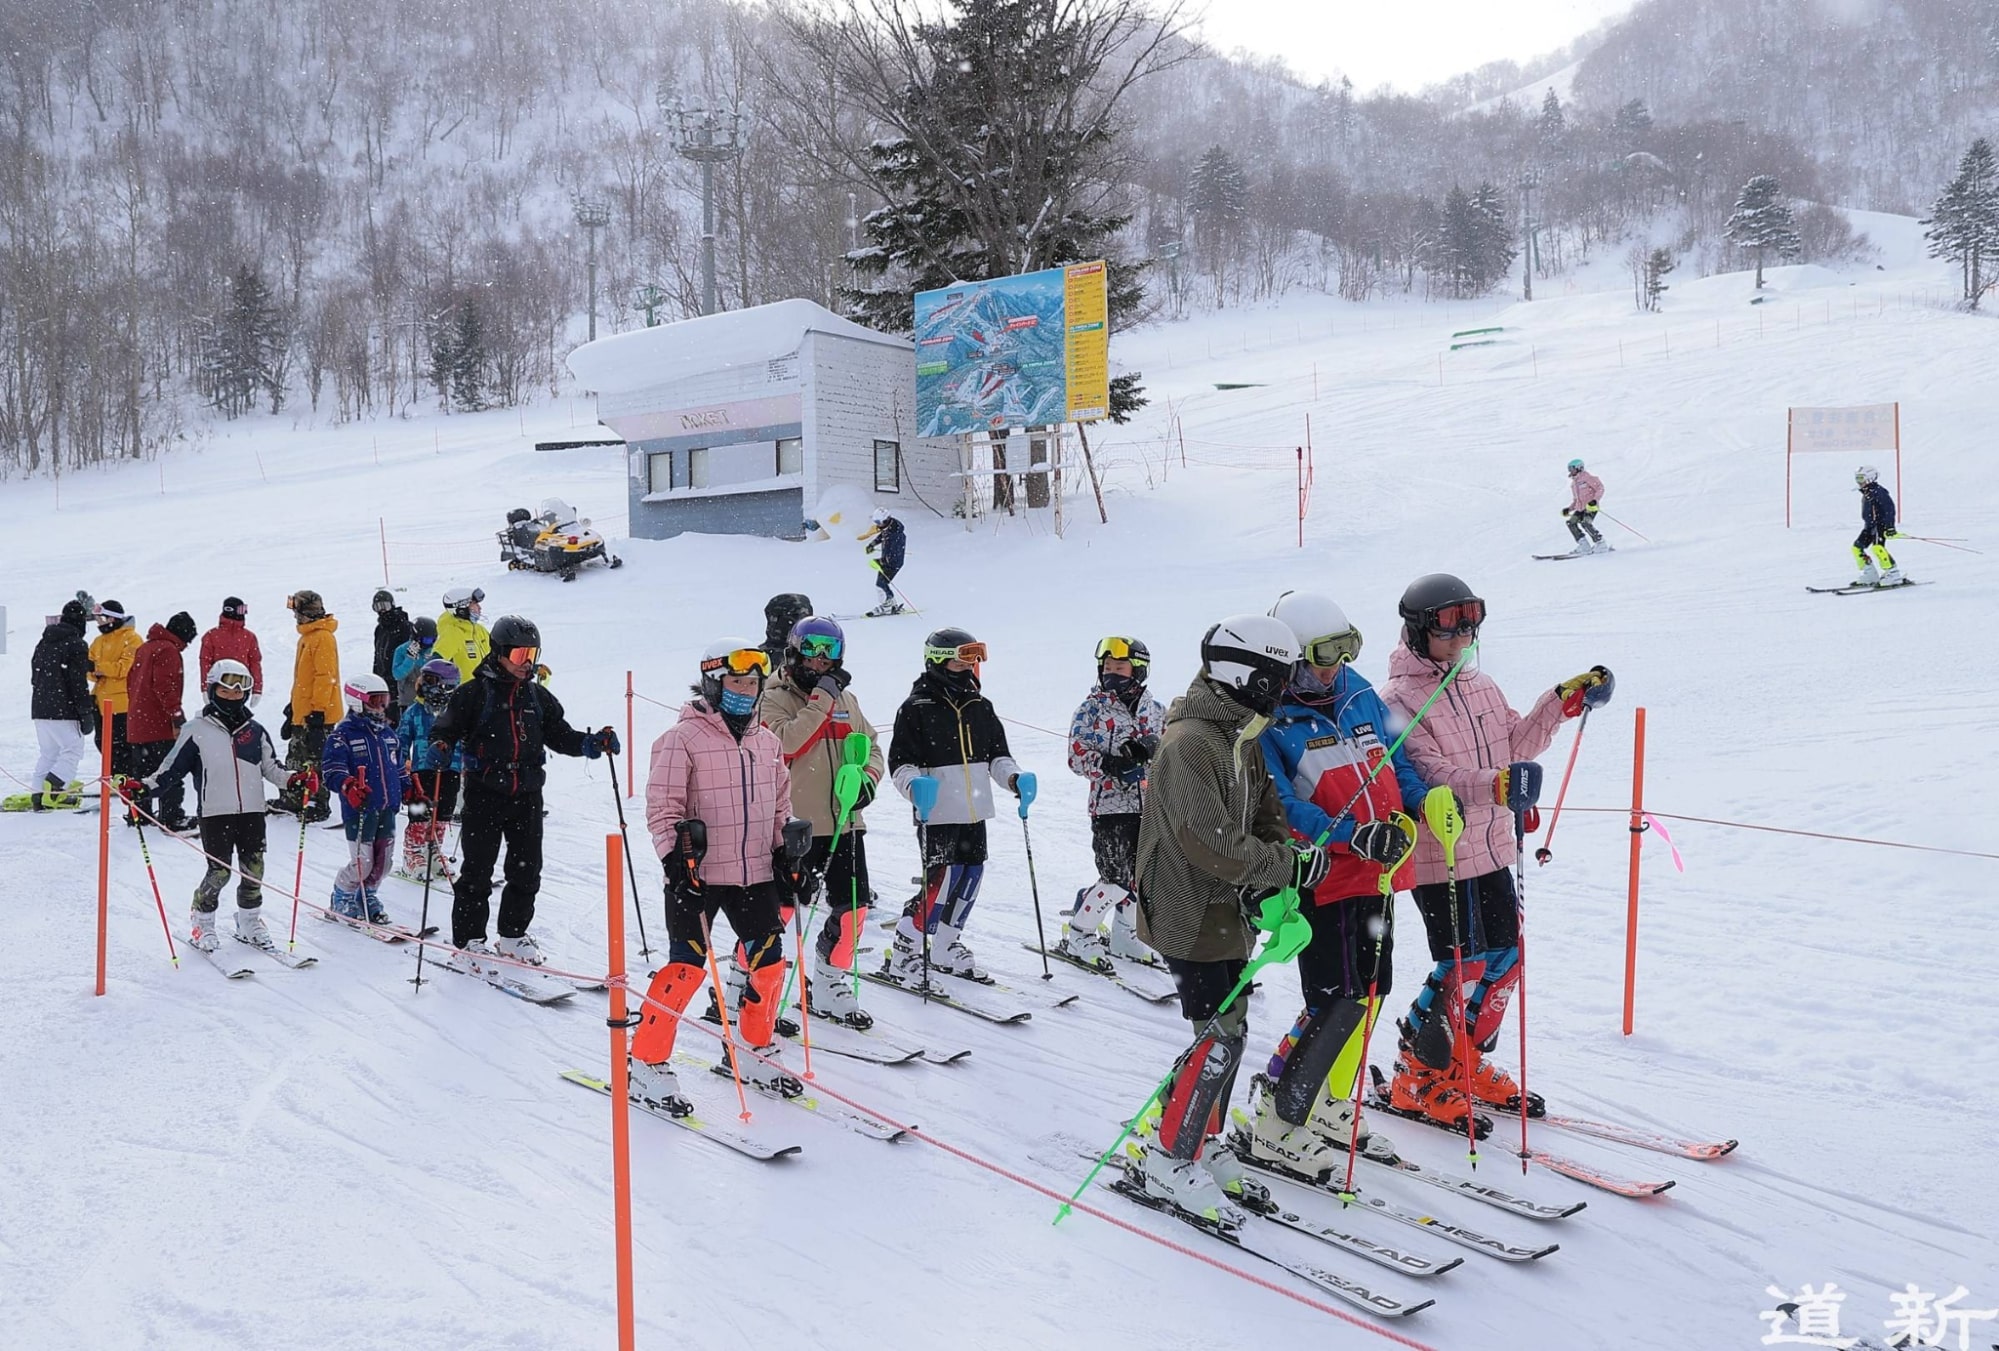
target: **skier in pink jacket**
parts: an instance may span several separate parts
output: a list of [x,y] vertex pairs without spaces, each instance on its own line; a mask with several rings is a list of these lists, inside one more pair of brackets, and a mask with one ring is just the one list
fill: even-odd
[[[1455,850],[1455,902],[1441,844],[1428,830],[1419,831],[1413,897],[1423,918],[1435,967],[1398,1028],[1401,1035],[1391,1094],[1394,1107],[1461,1130],[1469,1110],[1463,1086],[1481,1104],[1518,1108],[1520,1088],[1512,1076],[1485,1058],[1496,1045],[1503,1014],[1520,977],[1517,900],[1510,870],[1517,856],[1509,794],[1527,774],[1520,766],[1547,750],[1561,721],[1609,701],[1615,682],[1601,665],[1544,692],[1524,717],[1511,708],[1493,678],[1467,664],[1408,734],[1407,751],[1423,781],[1452,789],[1465,823]],[[1434,573],[1410,584],[1397,607],[1405,625],[1381,696],[1404,719],[1415,716],[1478,635],[1486,605],[1458,577]]]
[[[778,877],[785,868],[784,829],[790,817],[790,778],[778,738],[757,721],[758,702],[771,668],[769,656],[751,639],[726,639],[711,645],[701,660],[697,697],[683,706],[677,724],[657,739],[652,749],[646,795],[646,821],[666,875],[669,963],[653,976],[643,1020],[630,1041],[631,1095],[680,1116],[693,1110],[669,1064],[680,1016],[707,974],[712,922],[718,910],[726,914],[742,950],[749,976],[736,1029],[743,1044],[767,1056],[774,1054],[775,1027],[785,974]],[[803,1092],[798,1080],[752,1056],[739,1056],[744,1081],[787,1097]]]
[[1572,492],[1572,503],[1562,510],[1577,553],[1611,552],[1595,525],[1595,520],[1604,491],[1603,481],[1586,470],[1582,459],[1572,459],[1567,466]]

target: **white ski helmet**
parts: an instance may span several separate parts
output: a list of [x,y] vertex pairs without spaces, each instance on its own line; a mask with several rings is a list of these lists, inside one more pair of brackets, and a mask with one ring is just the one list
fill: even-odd
[[873,525],[878,526],[885,524],[890,518],[890,513],[885,509],[878,508],[872,512],[870,520]]
[[1224,688],[1236,702],[1262,716],[1274,711],[1300,654],[1289,625],[1271,616],[1237,615],[1219,622],[1203,638],[1201,648],[1204,675]]
[[245,698],[253,691],[254,682],[252,674],[244,664],[231,659],[217,660],[210,668],[203,689],[211,698],[216,687],[224,685],[240,691]]
[[484,599],[485,594],[481,588],[455,587],[443,593],[442,602],[444,609],[463,619],[474,619],[474,611]]
[[1355,660],[1361,648],[1362,637],[1337,603],[1322,593],[1292,591],[1282,594],[1269,614],[1287,624],[1294,635],[1302,660],[1315,667],[1335,667]]
[[364,672],[347,678],[343,686],[343,701],[349,712],[385,719],[389,698],[389,691],[386,682],[373,672]]
[[1857,485],[1864,486],[1875,484],[1879,478],[1879,472],[1877,468],[1871,465],[1863,465],[1857,469],[1854,476]]
[[739,638],[721,638],[704,649],[700,664],[700,692],[709,707],[718,711],[721,707],[722,681],[725,676],[755,674],[762,683],[771,675],[771,659],[755,639]]

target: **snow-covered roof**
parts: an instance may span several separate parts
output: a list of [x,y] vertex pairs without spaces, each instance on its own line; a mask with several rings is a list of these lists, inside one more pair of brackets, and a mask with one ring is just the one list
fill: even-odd
[[597,339],[572,350],[567,359],[570,369],[585,386],[601,393],[653,388],[681,379],[738,366],[766,363],[796,353],[809,332],[909,349],[908,341],[854,323],[807,299],[795,298],[756,307],[708,315]]

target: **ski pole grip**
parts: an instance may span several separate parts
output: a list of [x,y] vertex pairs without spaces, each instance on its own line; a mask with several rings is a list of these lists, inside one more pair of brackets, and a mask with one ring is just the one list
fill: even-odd
[[1448,860],[1454,864],[1455,845],[1465,826],[1454,794],[1448,786],[1438,785],[1430,790],[1424,799],[1423,810],[1425,821],[1432,833],[1442,845]]
[[1508,768],[1507,791],[1507,807],[1517,814],[1537,804],[1542,790],[1544,779],[1544,769],[1537,761],[1513,762]]
[[1019,772],[1016,777],[1015,786],[1018,796],[1018,814],[1024,821],[1028,816],[1030,807],[1036,795],[1037,789],[1037,779],[1033,772]]
[[938,780],[928,775],[919,775],[910,781],[909,788],[910,798],[919,821],[927,824],[938,797],[939,785]]

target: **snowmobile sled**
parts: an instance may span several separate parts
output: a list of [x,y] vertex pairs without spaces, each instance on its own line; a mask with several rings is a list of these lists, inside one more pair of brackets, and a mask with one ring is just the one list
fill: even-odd
[[567,502],[552,498],[542,502],[539,513],[531,513],[525,508],[516,508],[508,513],[507,528],[498,533],[502,559],[510,569],[559,574],[564,582],[573,581],[581,568],[595,560],[615,569],[623,565],[621,559],[610,553],[603,539]]

